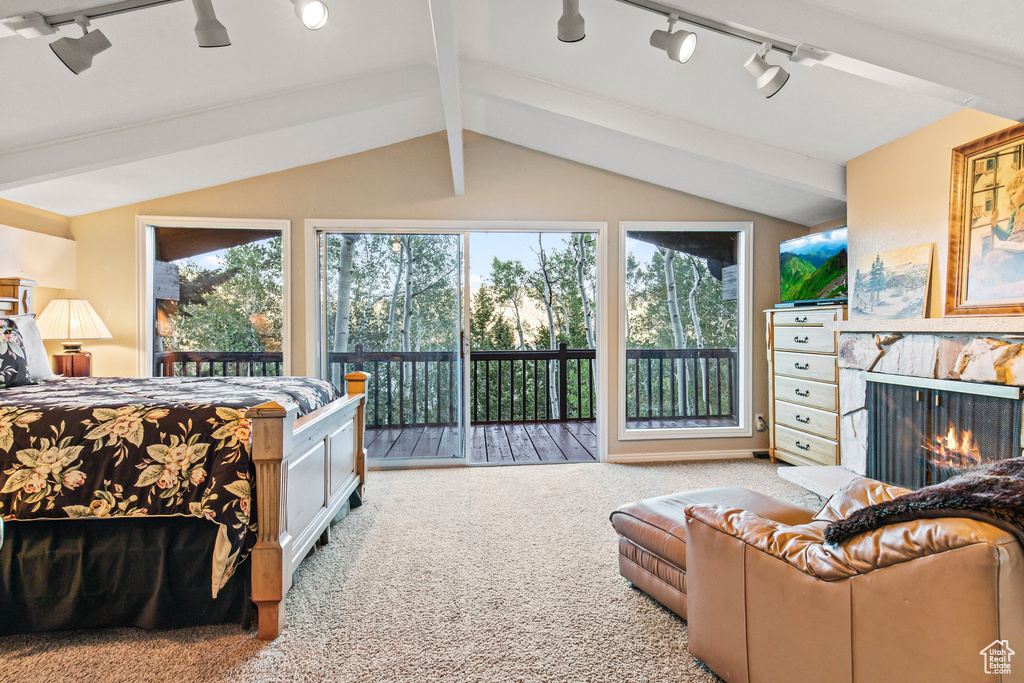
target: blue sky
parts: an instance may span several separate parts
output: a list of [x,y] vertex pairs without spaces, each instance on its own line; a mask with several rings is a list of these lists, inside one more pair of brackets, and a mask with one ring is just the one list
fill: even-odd
[[[537,233],[471,233],[469,240],[470,275],[471,287],[475,289],[481,285],[483,280],[490,272],[492,260],[496,256],[503,260],[519,259],[529,271],[538,268],[536,252],[538,248]],[[554,247],[564,248],[564,242],[571,233],[544,233],[543,242],[546,251]]]
[[780,251],[801,255],[822,250],[825,247],[838,253],[841,248],[845,248],[847,244],[847,229],[843,227],[830,231],[810,235],[780,244]]

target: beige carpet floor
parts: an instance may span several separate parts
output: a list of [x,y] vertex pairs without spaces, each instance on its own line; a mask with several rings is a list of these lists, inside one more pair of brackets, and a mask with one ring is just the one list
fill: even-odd
[[802,490],[776,476],[776,467],[764,461],[745,460],[626,466],[591,464],[373,472],[367,485],[367,503],[333,528],[333,542],[304,561],[287,599],[287,628],[277,641],[266,643],[232,625],[158,632],[118,629],[0,638],[0,681],[303,681],[598,682],[714,681],[718,679],[688,654],[686,624],[631,587],[617,574],[615,534],[608,521],[609,512],[626,501],[687,489],[735,484],[800,503]]

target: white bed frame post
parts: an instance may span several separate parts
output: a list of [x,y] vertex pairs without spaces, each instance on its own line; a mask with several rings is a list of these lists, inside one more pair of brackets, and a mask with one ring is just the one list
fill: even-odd
[[255,492],[257,516],[257,540],[251,554],[251,597],[257,608],[258,638],[265,641],[277,638],[284,626],[284,598],[293,581],[293,573],[318,541],[328,543],[331,522],[346,513],[351,496],[356,493],[362,498],[366,463],[364,445],[365,391],[369,374],[354,371],[346,376],[348,394],[303,417],[297,417],[298,406],[285,407],[275,402],[264,403],[246,411],[253,427],[251,455],[255,468]]

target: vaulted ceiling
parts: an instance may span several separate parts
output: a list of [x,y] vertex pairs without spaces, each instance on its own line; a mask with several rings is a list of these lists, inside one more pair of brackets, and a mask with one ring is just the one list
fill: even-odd
[[[855,4],[841,0],[667,0],[663,4],[826,52],[820,60],[797,64],[774,52],[768,59],[791,72],[789,83],[771,100],[760,95],[742,65],[757,46],[698,28],[697,54],[683,66],[647,44],[652,30],[667,26],[663,17],[613,0],[580,0],[587,37],[570,45],[555,39],[560,0],[328,0],[332,19],[322,31],[306,31],[296,19],[288,0],[213,0],[233,42],[227,49],[198,49],[191,3],[178,2],[94,21],[114,46],[96,57],[92,68],[75,77],[54,57],[47,45],[57,36],[27,39],[0,28],[0,197],[71,216],[312,163],[448,129],[453,193],[472,192],[462,160],[461,130],[469,130],[639,179],[807,225],[844,215],[845,161],[968,106],[1017,120],[1024,118],[1024,6],[1019,0],[861,0]],[[100,0],[5,0],[0,7],[3,17],[33,11],[48,15],[96,5]],[[80,36],[72,26],[59,34]]]

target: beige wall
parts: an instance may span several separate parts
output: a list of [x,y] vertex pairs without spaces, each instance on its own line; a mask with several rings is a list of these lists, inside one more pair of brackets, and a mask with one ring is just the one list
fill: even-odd
[[[308,218],[337,218],[447,220],[598,221],[611,226],[603,248],[611,274],[620,258],[618,232],[619,221],[754,221],[754,411],[767,414],[766,362],[763,354],[764,324],[760,311],[776,303],[778,295],[777,242],[807,233],[804,227],[641,182],[468,132],[465,140],[466,195],[453,196],[446,138],[439,133],[359,154],[211,188],[72,218],[69,230],[78,243],[79,295],[90,300],[115,336],[112,342],[91,342],[95,372],[102,375],[135,375],[137,364],[136,346],[137,324],[135,237],[135,215],[151,215],[289,219],[293,222],[292,367],[299,373],[306,367],[305,346],[311,312],[307,312],[304,289],[304,220]],[[767,435],[725,440],[616,442],[614,413],[604,419],[609,428],[611,454],[767,449]],[[612,337],[618,339],[618,286],[613,279],[603,285],[599,305],[613,325]],[[602,369],[615,396],[617,345],[606,356],[609,363]]]
[[930,317],[943,317],[949,228],[949,196],[951,180],[951,153],[953,148],[1014,125],[1014,121],[968,109],[961,111],[849,161],[847,171],[850,267],[853,274],[858,257],[898,248],[927,243],[935,244],[928,311]]
[[70,238],[69,217],[9,201],[0,199],[0,224],[49,235],[65,238]]
[[809,229],[809,233],[824,232],[847,226],[847,216],[844,216],[813,226]]
[[[71,238],[69,217],[25,205],[0,199],[0,224],[34,232],[64,238]],[[35,299],[34,303],[37,313],[41,311],[50,300],[61,295],[63,290],[43,287],[38,287],[35,292]],[[60,342],[47,342],[46,345],[51,353],[59,351],[61,347]],[[0,273],[0,277],[4,277],[10,274]]]

